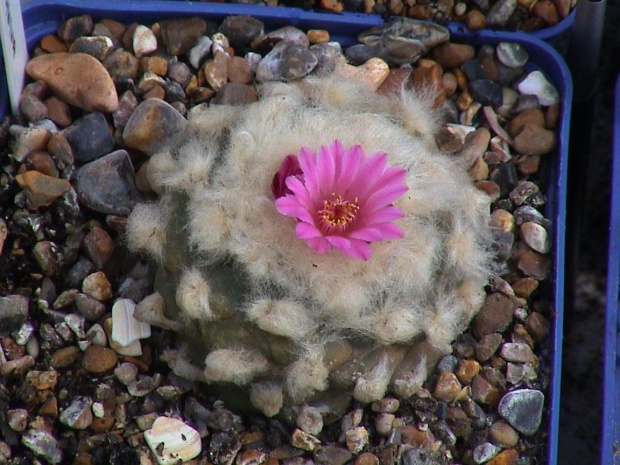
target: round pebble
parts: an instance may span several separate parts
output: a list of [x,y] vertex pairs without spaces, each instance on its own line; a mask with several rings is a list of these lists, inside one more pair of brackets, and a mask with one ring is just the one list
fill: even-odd
[[86,350],[82,362],[83,367],[88,371],[96,374],[105,373],[112,370],[117,365],[117,354],[113,350],[95,345],[91,345]]

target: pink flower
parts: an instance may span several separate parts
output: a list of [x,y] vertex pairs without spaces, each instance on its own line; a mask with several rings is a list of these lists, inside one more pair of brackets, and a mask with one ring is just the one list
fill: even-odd
[[[367,158],[361,146],[356,145],[346,149],[336,140],[328,146],[321,146],[316,153],[306,148],[301,149],[298,156],[301,173],[293,171],[284,180],[289,191],[278,197],[274,193],[276,209],[283,215],[297,219],[296,236],[304,240],[317,253],[324,254],[334,247],[351,257],[367,260],[371,257],[370,242],[403,238],[403,230],[391,221],[403,217],[403,213],[392,204],[408,190],[404,182],[406,171],[400,168],[387,166],[387,155],[380,151]],[[279,173],[288,172],[291,162],[287,157],[283,162]]]
[[274,175],[272,183],[272,192],[275,199],[277,199],[287,194],[292,194],[292,192],[286,185],[286,178],[289,176],[293,176],[300,177],[302,174],[298,159],[295,155],[287,155],[282,162],[279,171]]

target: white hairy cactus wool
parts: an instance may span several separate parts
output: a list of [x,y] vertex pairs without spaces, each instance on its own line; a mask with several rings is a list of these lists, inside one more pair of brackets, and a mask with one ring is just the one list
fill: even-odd
[[[439,117],[424,98],[411,91],[390,95],[378,95],[355,83],[335,79],[310,77],[293,84],[274,83],[261,85],[259,102],[244,106],[197,106],[189,113],[187,129],[148,161],[148,178],[160,197],[157,202],[136,206],[126,226],[130,249],[148,254],[157,264],[156,290],[165,299],[165,316],[181,334],[179,342],[188,346],[164,355],[177,374],[212,383],[232,383],[245,388],[254,406],[271,417],[283,407],[347,392],[364,403],[380,399],[389,388],[402,396],[411,396],[427,377],[438,357],[450,351],[450,343],[465,329],[483,301],[491,264],[488,196],[476,189],[458,161],[439,152],[435,143]],[[363,261],[334,249],[317,252],[295,233],[298,220],[280,213],[275,207],[271,184],[285,157],[298,154],[303,147],[313,152],[337,140],[345,147],[360,145],[367,154],[385,152],[388,164],[404,172],[405,193],[392,203],[402,214],[394,222],[403,237],[369,243],[372,254]]]

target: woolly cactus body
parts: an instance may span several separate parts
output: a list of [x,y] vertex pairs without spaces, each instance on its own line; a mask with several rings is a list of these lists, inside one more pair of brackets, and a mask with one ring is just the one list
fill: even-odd
[[[175,371],[209,382],[225,382],[247,387],[252,403],[268,415],[275,415],[283,404],[295,404],[340,391],[351,393],[363,403],[381,398],[389,387],[404,396],[412,395],[422,383],[438,356],[449,351],[451,341],[464,330],[481,305],[489,272],[489,198],[475,188],[458,162],[438,152],[434,142],[438,117],[424,99],[410,92],[382,97],[354,83],[311,77],[297,84],[264,84],[260,102],[247,106],[196,107],[190,114],[188,127],[170,147],[149,159],[148,176],[160,199],[157,203],[137,206],[128,221],[128,243],[133,250],[147,252],[158,264],[156,287],[166,301],[166,317],[180,323],[198,371],[179,356],[166,354]],[[296,220],[277,212],[271,187],[272,181],[286,155],[297,154],[303,146],[313,151],[336,140],[346,148],[359,144],[366,153],[386,152],[389,165],[405,170],[406,193],[393,202],[403,215],[393,222],[403,231],[403,238],[371,243],[372,257],[363,261],[333,250],[319,254],[295,235]]]

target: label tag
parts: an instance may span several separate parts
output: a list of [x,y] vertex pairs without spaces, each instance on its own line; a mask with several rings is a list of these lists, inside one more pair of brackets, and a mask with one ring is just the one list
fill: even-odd
[[0,37],[5,66],[6,79],[8,87],[11,106],[13,114],[17,114],[19,109],[19,101],[25,80],[25,70],[28,59],[28,55],[21,11],[20,0],[0,0]]

